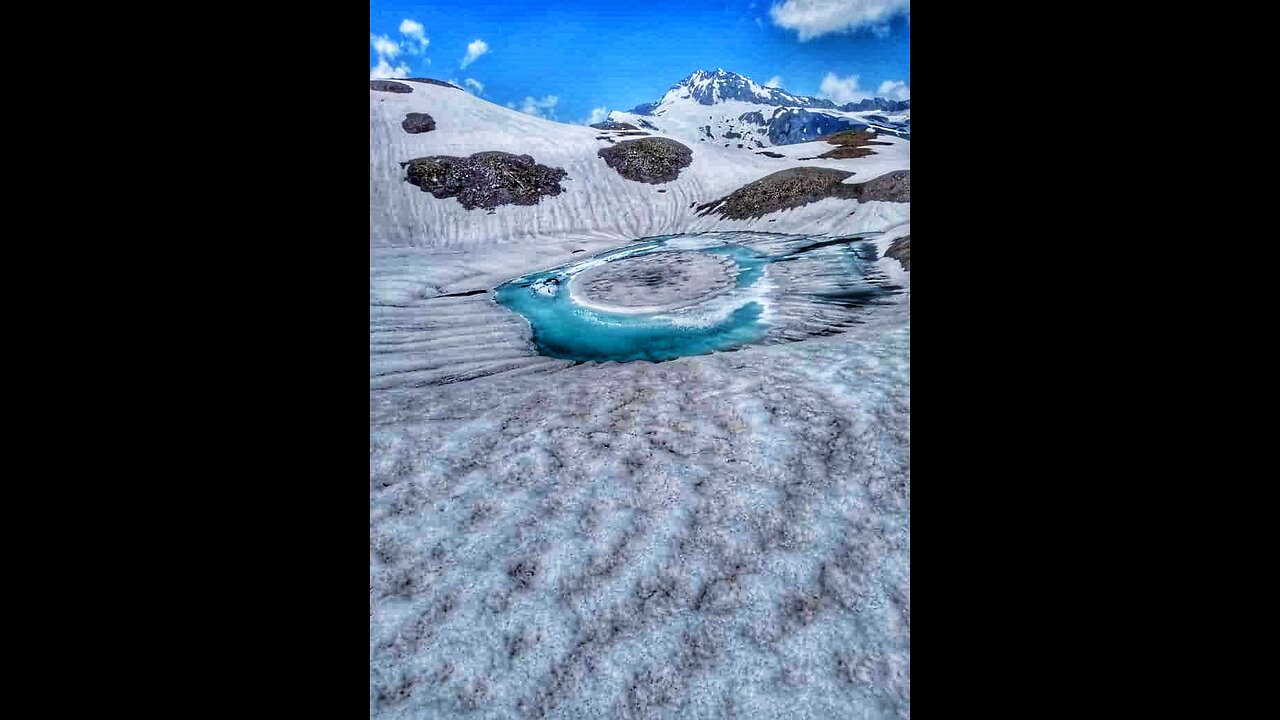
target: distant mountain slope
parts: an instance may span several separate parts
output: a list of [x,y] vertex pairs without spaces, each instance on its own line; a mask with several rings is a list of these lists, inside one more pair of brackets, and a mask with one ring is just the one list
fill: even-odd
[[720,69],[714,71],[702,70],[696,71],[673,86],[660,101],[639,106],[630,112],[638,114],[647,114],[660,105],[683,99],[692,100],[702,105],[711,105],[721,101],[732,100],[783,107],[818,108],[848,111],[878,110],[884,112],[900,112],[910,109],[910,100],[896,101],[883,98],[872,98],[840,106],[827,99],[795,95],[780,88],[763,86],[745,76]]
[[780,88],[766,87],[743,75],[718,69],[714,71],[698,70],[674,85],[659,101],[640,105],[628,112],[615,111],[609,115],[615,121],[637,123],[643,118],[653,127],[689,142],[716,143],[727,147],[753,150],[772,146],[808,142],[824,135],[846,130],[870,130],[910,139],[910,102],[872,98],[839,106],[827,99],[795,95]]

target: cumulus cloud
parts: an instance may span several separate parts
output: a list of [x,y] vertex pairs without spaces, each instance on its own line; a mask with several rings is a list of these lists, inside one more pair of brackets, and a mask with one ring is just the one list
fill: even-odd
[[882,37],[888,34],[888,20],[899,14],[910,14],[910,0],[786,0],[771,7],[770,14],[776,26],[797,31],[800,40],[804,41],[832,33],[848,33],[865,27]]
[[859,76],[853,75],[841,78],[830,72],[823,78],[817,97],[828,99],[839,105],[860,100],[868,97],[867,93],[859,88]]
[[393,59],[401,53],[401,48],[399,44],[388,37],[384,35],[378,35],[370,34],[370,43],[373,48],[380,58],[384,58]]
[[882,82],[877,91],[877,96],[895,100],[910,100],[910,88],[904,81],[891,81],[887,80]]
[[540,99],[537,99],[530,96],[526,97],[518,108],[512,103],[508,103],[508,106],[517,109],[521,112],[539,117],[551,119],[555,119],[555,108],[558,103],[558,97],[553,95],[548,95]]
[[371,69],[370,74],[370,79],[380,79],[403,78],[408,77],[411,71],[410,67],[406,64],[402,63],[396,66],[392,66],[385,58],[379,58],[378,64]]
[[609,110],[607,107],[592,108],[589,117],[582,123],[588,125],[603,122],[608,118]]
[[468,44],[466,56],[460,61],[460,67],[465,69],[471,63],[488,52],[489,48],[486,42],[481,39],[478,39]]
[[399,32],[408,39],[408,49],[411,54],[420,54],[424,52],[429,43],[429,39],[425,35],[424,26],[420,23],[411,19],[405,18],[399,26]]
[[474,94],[478,95],[483,94],[484,88],[484,84],[472,78],[466,78],[464,81],[464,86],[474,89]]
[[370,43],[377,55],[377,63],[370,71],[370,79],[389,78],[403,78],[408,76],[411,70],[408,64],[403,62],[393,65],[391,61],[401,54],[402,50],[401,45],[384,35],[378,35],[370,34]]
[[764,85],[765,87],[772,88],[780,88],[782,83],[780,76],[775,75],[768,80]]

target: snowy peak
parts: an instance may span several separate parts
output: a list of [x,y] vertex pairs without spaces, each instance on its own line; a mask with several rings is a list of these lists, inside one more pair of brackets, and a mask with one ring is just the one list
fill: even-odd
[[659,107],[683,100],[703,105],[713,105],[720,102],[737,101],[769,106],[799,108],[813,108],[852,111],[877,110],[887,112],[899,112],[910,108],[909,101],[897,101],[875,98],[840,106],[826,99],[795,95],[780,88],[766,87],[745,76],[721,69],[711,70],[698,70],[676,84],[656,103],[646,103],[633,109],[632,113],[644,115],[653,114]]
[[733,100],[752,103],[779,106],[836,108],[832,101],[797,96],[780,89],[762,86],[746,76],[720,69],[696,71],[675,85],[668,91],[659,104],[666,104],[672,101],[688,99],[703,105],[711,105],[719,102]]

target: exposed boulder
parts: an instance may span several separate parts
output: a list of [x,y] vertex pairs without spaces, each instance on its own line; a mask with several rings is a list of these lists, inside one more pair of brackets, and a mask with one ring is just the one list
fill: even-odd
[[407,132],[411,134],[417,134],[432,131],[436,129],[436,124],[433,117],[426,113],[415,113],[408,113],[402,123],[402,128]]
[[680,171],[692,163],[692,150],[683,144],[667,138],[650,137],[640,139],[624,141],[598,151],[598,155],[624,178],[644,183],[657,184],[676,180]]
[[716,214],[729,219],[755,219],[774,212],[802,206],[830,197],[852,199],[862,202],[872,201],[909,202],[909,170],[895,171],[861,184],[846,184],[842,181],[855,173],[827,168],[811,167],[798,167],[773,173],[746,185],[720,199],[698,206],[699,216]]
[[371,90],[398,93],[411,93],[413,88],[403,83],[387,80],[370,80],[370,86]]
[[491,210],[505,204],[536,205],[542,197],[559,195],[562,191],[560,181],[568,176],[565,170],[538,164],[530,155],[516,155],[504,152],[491,151],[475,153],[468,157],[436,156],[417,158],[401,163],[401,167],[407,167],[407,181],[439,199],[455,197],[462,206],[469,210],[479,207]]

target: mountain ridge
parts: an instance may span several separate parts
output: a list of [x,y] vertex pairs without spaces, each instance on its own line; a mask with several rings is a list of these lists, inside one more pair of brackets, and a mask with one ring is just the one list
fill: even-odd
[[711,105],[727,101],[738,101],[780,107],[825,109],[850,112],[876,110],[886,112],[901,112],[910,109],[910,100],[897,101],[879,97],[839,105],[828,99],[793,94],[781,88],[769,87],[759,84],[747,76],[717,68],[715,71],[698,69],[675,84],[658,101],[639,104],[627,112],[639,115],[652,115],[659,107],[683,99],[689,99],[701,105]]

